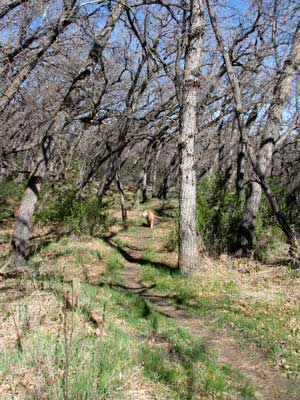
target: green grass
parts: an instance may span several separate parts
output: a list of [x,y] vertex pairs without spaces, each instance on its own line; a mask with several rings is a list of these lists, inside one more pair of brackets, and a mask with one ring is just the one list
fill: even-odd
[[173,385],[180,380],[180,372],[179,368],[176,368],[176,364],[166,360],[166,356],[163,351],[159,351],[156,349],[154,349],[147,343],[140,347],[140,361],[144,367],[144,371],[145,375],[155,382],[160,382],[169,385]]
[[[143,342],[139,350],[139,362],[143,365],[144,375],[152,381],[170,387],[172,399],[186,399],[191,398],[190,387],[191,378],[196,381],[195,392],[204,391],[208,396],[212,396],[223,393],[237,392],[241,393],[246,391],[253,393],[246,398],[255,399],[254,392],[248,382],[236,372],[219,367],[213,355],[207,352],[201,340],[194,339],[185,329],[181,328],[173,321],[165,318],[154,310],[140,297],[120,290],[112,290],[112,304],[115,304],[117,315],[135,328],[140,338],[160,337],[163,344],[154,344],[150,341]],[[194,375],[195,371],[200,371]]]
[[[68,360],[68,378],[69,382],[68,389],[69,399],[106,399],[124,389],[130,376],[134,358],[130,349],[136,346],[134,339],[111,323],[108,326],[106,339],[101,340],[93,335],[88,336],[83,330],[69,327],[69,329],[74,329],[72,340],[70,344]],[[50,399],[64,399],[63,389],[65,384],[63,373],[66,361],[64,338],[61,336],[57,339],[56,335],[47,335],[37,332],[28,336],[24,344],[24,353],[18,358],[18,364],[25,370],[31,368],[36,372],[36,384],[44,388]],[[12,355],[6,368],[6,373],[16,362]],[[32,395],[30,388],[27,388],[27,395]]]
[[107,258],[106,261],[105,266],[106,264],[106,273],[109,274],[120,272],[122,268],[122,264],[119,256],[115,254],[113,254]]
[[220,367],[216,361],[213,355],[208,353],[200,339],[192,338],[186,331],[178,329],[172,329],[161,334],[166,339],[166,343],[159,345],[153,345],[146,342],[140,349],[140,359],[144,366],[144,374],[153,381],[172,386],[174,399],[192,399],[196,395],[201,393],[209,398],[222,398],[224,394],[237,393],[247,393],[248,399],[255,399],[254,390],[243,376],[227,367]]
[[[243,375],[227,366],[219,365],[215,356],[207,350],[202,341],[192,336],[175,322],[155,311],[145,299],[122,288],[123,257],[104,241],[63,237],[56,243],[52,243],[31,258],[30,265],[35,272],[46,271],[43,279],[48,290],[55,294],[58,304],[63,305],[63,291],[72,288],[78,297],[78,307],[67,312],[67,330],[69,341],[68,393],[70,399],[123,399],[128,393],[130,383],[155,395],[157,399],[184,400],[198,398],[212,399],[237,398],[248,400],[255,399],[255,390]],[[155,284],[155,291],[170,295],[179,304],[186,306],[191,313],[216,327],[230,327],[236,336],[262,347],[274,361],[282,358],[286,360],[287,370],[293,374],[300,370],[298,344],[294,339],[297,334],[297,319],[299,315],[299,305],[292,304],[287,308],[284,294],[271,303],[261,299],[254,301],[242,297],[243,285],[237,272],[228,271],[225,276],[211,274],[193,277],[183,276],[162,263],[162,253],[155,246],[153,234],[140,257],[145,261],[141,267],[143,282]],[[46,393],[49,399],[63,399],[64,395],[66,358],[64,332],[64,314],[56,314],[51,326],[41,324],[27,331],[22,339],[23,353],[15,348],[0,356],[0,385],[10,375],[15,382],[18,389],[26,393],[27,398],[42,398],[33,392]],[[81,271],[86,266],[101,272],[98,280],[88,283]],[[90,320],[92,310],[102,317],[103,326],[99,326]],[[136,232],[140,228],[130,227],[128,231],[119,235],[119,245],[123,247],[122,236]],[[35,384],[31,387],[22,387],[27,375]],[[144,220],[136,218],[140,225]]]
[[122,283],[122,279],[121,274],[123,267],[120,256],[116,252],[112,252],[112,254],[108,255],[105,260],[105,272],[101,273],[101,274],[98,281],[99,284],[103,284],[108,283],[111,285],[118,285]]
[[297,303],[293,304],[286,303],[285,295],[276,298],[269,302],[263,299],[245,300],[242,295],[243,288],[239,280],[239,275],[230,273],[224,278],[209,276],[189,278],[176,273],[170,273],[164,270],[158,270],[150,264],[143,266],[143,279],[147,284],[156,284],[156,290],[169,295],[178,303],[187,306],[192,314],[208,320],[213,320],[218,327],[229,327],[238,338],[243,339],[247,342],[256,344],[275,364],[284,359],[283,368],[287,374],[297,376],[300,372],[300,348],[299,343],[294,337],[299,332],[300,326],[297,322],[300,317],[300,307]]
[[[165,268],[157,268],[161,253],[154,246],[150,237],[140,258],[149,262],[141,267],[144,282],[154,284],[156,290],[169,295],[179,304],[187,306],[191,313],[209,321],[213,320],[215,326],[220,328],[229,327],[237,338],[241,340],[243,345],[248,343],[257,345],[275,364],[281,363],[284,370],[288,375],[297,376],[300,370],[299,356],[300,352],[299,343],[295,340],[299,327],[295,321],[299,320],[300,313],[298,303],[287,303],[284,294],[275,298],[270,302],[262,298],[253,299],[249,298],[245,299],[243,295],[244,284],[238,271],[230,268],[223,277],[212,274],[193,278],[180,275],[178,271]],[[114,292],[113,297],[116,302],[123,303],[118,311],[118,315],[134,325],[136,329],[148,330],[166,329],[159,315],[155,314],[144,301],[133,296]],[[120,259],[114,255],[106,260],[106,276],[112,275],[116,272],[115,282],[118,282],[118,275],[122,269]],[[288,270],[285,278],[287,283],[299,279],[297,271]],[[271,282],[266,281],[266,285],[272,287]]]
[[6,243],[8,243],[10,241],[10,237],[11,237],[9,233],[0,233],[0,241]]
[[157,251],[153,249],[150,248],[146,248],[143,252],[142,254],[142,258],[146,260],[151,261],[157,256]]
[[[67,378],[69,399],[122,399],[121,392],[125,395],[134,373],[140,374],[140,379],[159,398],[180,399],[191,399],[194,394],[206,393],[208,399],[222,398],[222,394],[246,391],[247,383],[232,371],[228,372],[218,365],[213,355],[207,352],[201,340],[194,340],[189,333],[174,322],[164,317],[155,311],[139,296],[106,286],[98,287],[83,281],[76,290],[81,290],[78,308],[60,316],[53,316],[57,328],[50,329],[41,325],[32,330],[28,330],[22,340],[22,353],[16,349],[0,356],[0,385],[7,376],[12,376],[18,389],[23,390],[28,398],[34,398],[35,393],[46,393],[49,399],[63,399],[66,388],[65,373],[68,359]],[[97,336],[97,329],[89,320],[89,314],[92,309],[103,317],[105,327],[103,335]],[[61,301],[61,291],[67,286],[57,281],[58,301]],[[65,348],[65,330],[68,340],[68,357]],[[22,385],[27,378],[31,385]],[[159,338],[158,342],[152,341],[155,337]],[[66,328],[63,327],[66,317]]]

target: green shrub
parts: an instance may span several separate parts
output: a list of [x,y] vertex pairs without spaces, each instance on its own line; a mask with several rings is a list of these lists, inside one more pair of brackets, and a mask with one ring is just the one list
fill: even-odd
[[167,251],[171,253],[172,252],[176,250],[178,246],[179,224],[179,210],[177,206],[175,209],[173,209],[172,217],[175,218],[175,226],[168,234],[166,238],[165,244],[164,246]]
[[3,200],[8,200],[11,198],[19,198],[21,195],[24,189],[24,184],[19,182],[13,181],[0,181],[0,199]]
[[241,223],[245,202],[245,195],[237,196],[234,189],[230,187],[226,189],[222,184],[220,176],[216,175],[202,178],[197,187],[197,203],[196,222],[197,228],[204,240],[206,247],[210,250],[220,252],[233,250],[235,246],[239,228]]
[[76,198],[76,192],[72,189],[67,189],[65,190],[56,191],[44,209],[37,213],[36,217],[36,221],[42,224],[48,224],[59,223],[76,233],[84,233],[92,235],[97,231],[107,230],[115,221],[108,215],[105,205],[100,208],[96,198],[89,196],[79,199]]
[[[217,253],[235,250],[246,202],[248,188],[247,186],[242,194],[238,197],[233,186],[224,187],[222,183],[222,177],[217,175],[202,178],[197,187],[197,209],[196,220],[197,228],[204,240],[206,246],[209,250]],[[277,246],[278,241],[284,241],[284,237],[280,233],[280,228],[263,192],[258,215],[256,220],[255,233],[255,244],[261,247],[262,240],[267,237],[276,238],[276,241],[271,240],[264,244],[265,252],[272,251],[272,247]],[[287,217],[291,225],[298,229],[297,222],[300,221],[298,207],[291,207],[289,203],[289,198],[285,187],[278,179],[270,178],[269,182],[271,189],[279,204],[281,210]]]
[[[298,202],[299,193],[296,191],[290,194],[289,194],[285,184],[280,182],[279,178],[274,177],[267,180],[269,184],[272,192],[276,199],[279,205],[280,211],[284,214],[288,221],[291,226],[295,228],[296,231],[299,231],[300,227],[300,210]],[[259,238],[261,233],[263,232],[266,227],[277,225],[277,220],[269,205],[269,203],[265,195],[263,194],[260,206],[260,209],[258,217],[258,222],[261,226],[260,225],[261,231],[257,230],[257,237]]]
[[175,251],[178,245],[178,224],[176,224],[176,228],[175,228],[168,233],[167,238],[165,244],[165,248],[168,252],[172,252]]
[[69,189],[67,190],[58,190],[54,192],[51,198],[47,199],[47,203],[45,207],[36,214],[36,221],[45,224],[53,223],[58,222],[66,222],[69,217],[71,216],[73,207],[75,202],[75,192]]
[[24,190],[24,184],[19,182],[13,181],[1,181],[0,184],[0,223],[7,218],[12,215],[14,209],[20,201],[22,194]]

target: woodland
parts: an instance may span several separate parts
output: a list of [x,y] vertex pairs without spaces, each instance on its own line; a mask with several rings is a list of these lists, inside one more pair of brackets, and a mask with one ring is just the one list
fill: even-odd
[[183,399],[300,399],[300,393],[300,135],[300,2],[295,0],[0,0],[0,399],[94,400],[107,399]]

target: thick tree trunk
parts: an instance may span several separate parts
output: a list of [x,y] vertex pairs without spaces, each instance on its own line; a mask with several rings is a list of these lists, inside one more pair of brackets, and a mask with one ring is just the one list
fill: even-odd
[[161,150],[161,146],[163,146],[160,144],[157,149],[153,163],[152,176],[152,197],[155,198],[158,196],[157,189],[157,172],[158,162]]
[[126,226],[127,222],[127,210],[126,205],[125,194],[122,182],[120,179],[119,173],[116,174],[116,179],[117,185],[120,195],[120,201],[121,209],[122,221],[125,226]]
[[135,195],[134,206],[134,208],[138,208],[141,203],[145,203],[147,200],[147,171],[143,168],[139,176],[138,183]]
[[237,194],[241,194],[244,187],[245,173],[245,163],[246,147],[246,143],[243,137],[240,137],[238,150],[237,161],[236,185],[236,190]]
[[238,250],[242,250],[243,254],[246,254],[253,249],[254,245],[255,232],[256,220],[259,208],[261,198],[262,190],[261,185],[257,182],[251,182],[250,187],[250,191],[247,197],[245,209],[240,229],[239,236]]
[[145,160],[141,171],[139,175],[135,197],[134,204],[134,208],[138,208],[141,202],[143,203],[147,201],[147,189],[148,171],[151,158],[151,155],[152,145],[150,144],[147,149],[146,154]]
[[169,190],[170,188],[171,176],[178,167],[178,160],[179,158],[177,153],[175,153],[171,160],[166,169],[166,173],[160,186],[160,188],[158,192],[158,198],[166,200],[168,197]]
[[231,139],[229,144],[230,148],[227,152],[226,158],[225,160],[224,171],[223,175],[224,177],[222,182],[224,187],[227,187],[231,182],[233,178],[233,170],[234,150],[234,142],[235,136],[233,132],[233,138]]
[[191,5],[191,10],[188,43],[186,48],[185,65],[180,121],[180,174],[181,180],[179,209],[180,209],[179,232],[179,251],[178,264],[181,272],[186,273],[191,273],[199,270],[201,263],[199,253],[197,236],[195,219],[196,215],[196,182],[195,159],[195,135],[197,131],[197,109],[200,87],[199,79],[201,66],[202,40],[204,31],[204,10],[202,0],[194,0]]
[[[28,245],[34,212],[41,188],[42,181],[47,173],[49,166],[49,162],[52,156],[55,144],[52,136],[47,134],[43,139],[40,157],[36,163],[36,169],[32,174],[28,181],[17,215],[15,226],[11,241],[10,254],[9,260],[6,264],[4,269],[9,268],[11,272],[21,267],[26,265],[26,259],[28,255]],[[64,124],[64,120],[61,116],[58,112],[51,125],[56,132],[60,130]]]
[[147,200],[147,191],[148,175],[148,171],[145,171],[144,169],[142,184],[142,203],[145,203]]
[[20,207],[17,214],[17,218],[14,230],[11,241],[11,252],[10,256],[9,265],[10,271],[20,267],[24,266],[26,262],[26,258],[28,255],[28,243],[30,235],[30,231],[32,223],[32,220],[36,204],[37,203],[40,190],[40,177],[32,176],[29,180],[25,191],[23,197]]
[[138,187],[136,191],[135,196],[133,207],[136,208],[138,208],[140,206],[142,195],[142,191],[140,187]]
[[159,198],[165,200],[169,197],[168,196],[170,185],[170,174],[168,173],[164,178],[160,188],[159,194]]
[[105,174],[102,182],[97,193],[98,204],[100,208],[101,207],[103,203],[103,199],[110,187],[116,176],[116,174],[117,166],[111,166],[109,170]]

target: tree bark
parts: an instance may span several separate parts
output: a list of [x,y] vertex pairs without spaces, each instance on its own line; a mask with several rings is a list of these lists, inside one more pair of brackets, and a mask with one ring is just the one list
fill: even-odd
[[158,197],[161,199],[165,200],[169,197],[168,196],[170,185],[171,176],[178,167],[178,158],[179,158],[177,153],[176,152],[167,166],[166,169],[166,173],[160,186],[160,188],[158,192]]
[[169,192],[170,184],[170,175],[168,172],[167,174],[164,178],[161,186],[159,194],[159,198],[164,199],[162,200],[167,200]]
[[32,176],[29,180],[26,187],[21,204],[18,211],[13,235],[12,236],[10,249],[11,251],[9,263],[9,267],[11,271],[20,267],[24,267],[26,263],[26,259],[28,255],[28,244],[32,222],[33,215],[38,198],[40,190],[40,177],[36,176]]
[[120,201],[121,209],[122,221],[125,226],[126,226],[127,222],[127,210],[126,205],[125,194],[122,182],[120,179],[119,173],[117,173],[116,176],[116,181],[117,185],[120,195]]
[[116,176],[116,172],[115,167],[111,166],[109,170],[105,173],[101,186],[100,186],[98,191],[97,194],[98,203],[99,207],[101,207],[103,203],[103,199],[110,187]]
[[163,143],[160,143],[157,148],[153,162],[152,177],[152,197],[155,198],[156,198],[158,194],[157,191],[157,172],[158,162],[161,150],[162,144]]
[[197,131],[197,109],[200,86],[199,77],[201,73],[201,63],[202,45],[204,30],[204,9],[202,0],[194,0],[191,4],[190,18],[188,31],[189,33],[185,57],[185,65],[181,105],[180,124],[180,141],[179,145],[180,151],[180,195],[179,208],[180,212],[179,227],[179,241],[178,245],[179,249],[178,265],[182,273],[192,273],[200,269],[201,262],[199,253],[195,219],[196,215],[196,182],[195,159],[195,135]]
[[145,160],[141,171],[139,175],[135,197],[134,204],[134,208],[138,208],[141,202],[143,203],[147,201],[147,187],[148,171],[151,158],[152,143],[147,147],[146,153]]
[[244,213],[242,222],[239,230],[238,251],[242,251],[245,255],[254,247],[254,243],[256,220],[257,216],[261,198],[261,185],[255,181],[250,183],[250,191],[246,199],[246,205]]
[[238,148],[237,162],[236,185],[236,191],[239,196],[241,194],[244,187],[245,173],[245,165],[246,157],[245,159],[246,151],[246,143],[243,137],[240,136],[240,138]]

